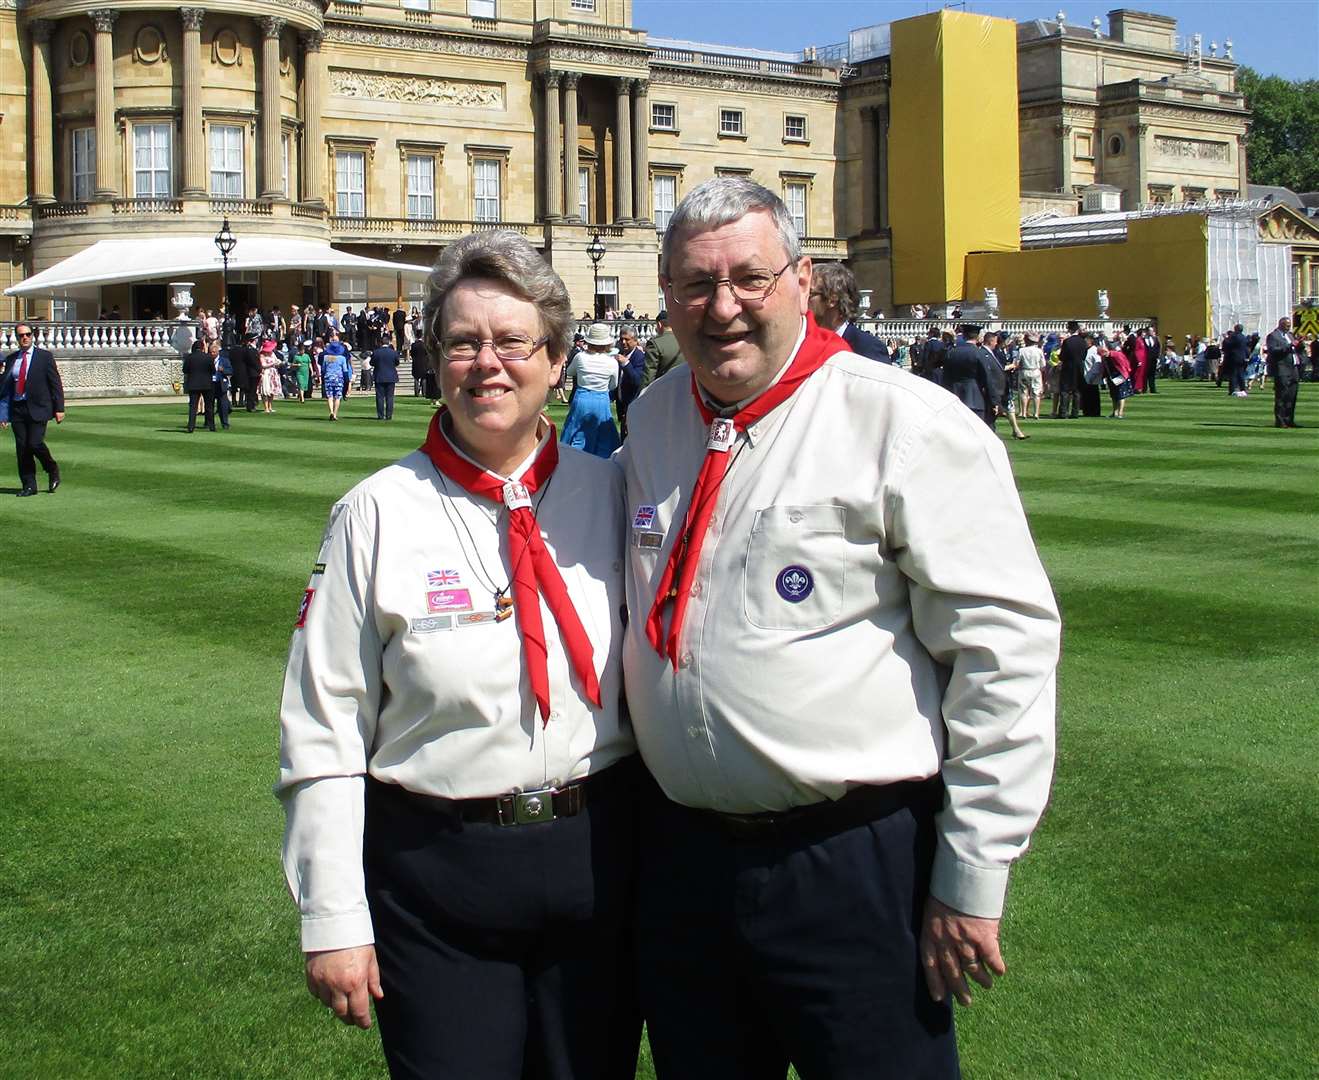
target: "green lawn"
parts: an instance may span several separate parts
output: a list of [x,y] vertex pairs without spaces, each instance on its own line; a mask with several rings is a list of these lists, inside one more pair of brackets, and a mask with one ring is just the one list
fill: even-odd
[[[0,647],[6,660],[0,720],[5,766],[0,792],[1,1077],[381,1077],[376,1036],[342,1028],[304,992],[294,917],[277,861],[282,817],[269,789],[276,773],[276,706],[287,639],[329,504],[358,479],[422,441],[426,403],[403,399],[393,425],[377,424],[368,397],[352,397],[339,424],[326,423],[321,403],[282,403],[274,416],[235,414],[232,432],[183,434],[184,406],[74,407],[50,440],[66,479],[58,495],[0,501]],[[1313,1015],[1319,994],[1319,801],[1315,797],[1319,583],[1319,386],[1301,387],[1300,431],[1274,431],[1269,394],[1234,402],[1208,384],[1162,384],[1159,396],[1132,399],[1127,421],[1031,422],[1032,440],[1009,445],[1023,496],[1065,616],[1059,764],[1052,806],[1014,880],[1003,937],[1011,975],[958,1019],[967,1078],[1311,1078],[1319,1074]],[[16,489],[7,455],[1,483]]]

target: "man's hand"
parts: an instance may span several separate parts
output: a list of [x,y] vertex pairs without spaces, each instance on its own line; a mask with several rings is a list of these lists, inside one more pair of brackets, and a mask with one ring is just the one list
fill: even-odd
[[309,992],[327,1006],[341,1021],[366,1029],[371,1028],[370,999],[384,998],[373,944],[346,949],[309,953],[306,958],[306,978]]
[[1007,970],[1000,953],[998,939],[999,920],[969,916],[953,909],[931,896],[927,901],[920,948],[927,986],[934,1000],[943,1001],[949,989],[960,1005],[971,1005],[971,995],[966,979],[967,974],[984,988],[992,987],[992,974],[1003,977]]
[[63,411],[54,413],[54,418],[57,424],[62,424],[66,413],[62,412]]

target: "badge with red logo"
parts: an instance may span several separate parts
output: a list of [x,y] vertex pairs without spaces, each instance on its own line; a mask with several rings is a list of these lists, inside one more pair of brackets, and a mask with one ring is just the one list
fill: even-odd
[[309,610],[315,591],[313,588],[307,588],[304,592],[295,624],[295,628],[300,628],[304,627],[308,616]]

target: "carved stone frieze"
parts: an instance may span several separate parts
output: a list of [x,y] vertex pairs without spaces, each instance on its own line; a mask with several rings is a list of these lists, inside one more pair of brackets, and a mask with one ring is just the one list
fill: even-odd
[[332,68],[329,73],[330,93],[341,97],[399,102],[435,104],[461,108],[500,109],[504,108],[504,88],[501,84],[483,83],[419,75],[397,75]]
[[538,50],[539,54],[546,57],[552,63],[566,62],[571,63],[589,63],[640,68],[647,68],[649,61],[649,53],[644,49],[636,49],[601,43],[581,46],[555,42]]
[[1154,141],[1154,150],[1163,156],[1225,162],[1230,161],[1229,143],[1210,140],[1160,135],[1156,135]]
[[652,86],[665,85],[691,87],[727,91],[736,91],[748,89],[779,93],[788,92],[803,99],[836,102],[839,97],[839,87],[835,85],[818,85],[787,78],[781,80],[770,77],[754,76],[741,73],[719,74],[707,72],[657,68],[651,68],[650,79]]
[[525,46],[509,42],[471,39],[454,35],[397,30],[371,29],[331,24],[325,30],[326,40],[338,44],[353,44],[413,51],[521,61],[526,61],[527,50]]

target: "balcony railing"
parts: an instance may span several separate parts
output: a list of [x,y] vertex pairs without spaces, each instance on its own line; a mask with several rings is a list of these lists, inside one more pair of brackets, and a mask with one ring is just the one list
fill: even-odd
[[832,69],[827,69],[818,63],[775,60],[661,46],[653,49],[653,59],[654,63],[714,68],[751,74],[785,75],[818,79],[826,78],[837,79],[837,73]]
[[[37,346],[65,354],[94,354],[102,353],[169,350],[173,348],[172,338],[181,324],[177,321],[104,321],[56,322],[34,321],[30,324],[35,333]],[[17,347],[13,325],[0,329],[0,350],[7,352]]]
[[446,219],[428,219],[331,215],[329,220],[333,235],[337,240],[352,236],[362,236],[386,238],[397,237],[426,240],[447,240],[456,239],[471,232],[502,230],[510,230],[533,239],[543,233],[543,227],[533,223],[519,222],[498,222]]
[[183,214],[183,203],[182,199],[166,198],[132,198],[112,200],[113,214],[142,215]]
[[646,37],[645,32],[622,26],[601,24],[559,19],[542,19],[535,22],[533,26],[533,39],[538,40],[555,35],[640,45],[644,45]]
[[210,213],[229,217],[272,216],[272,206],[270,202],[247,199],[227,198],[213,198],[209,202]]
[[35,207],[35,215],[37,220],[59,219],[87,216],[89,204],[85,202],[77,202],[75,203],[59,203],[41,204]]

